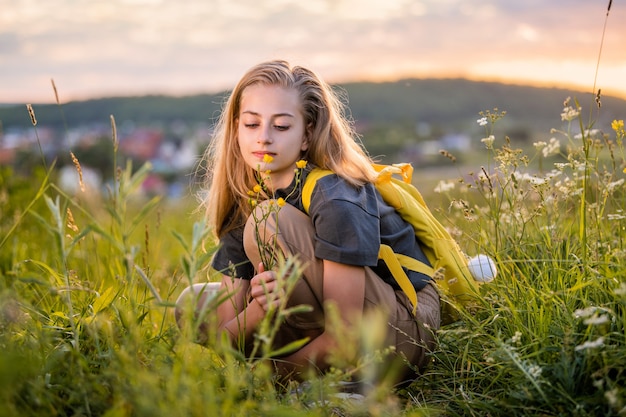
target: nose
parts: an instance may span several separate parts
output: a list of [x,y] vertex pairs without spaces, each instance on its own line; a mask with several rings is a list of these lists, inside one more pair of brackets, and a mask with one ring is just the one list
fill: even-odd
[[266,144],[274,142],[271,136],[270,127],[268,126],[261,129],[260,128],[259,135],[257,141],[260,144]]

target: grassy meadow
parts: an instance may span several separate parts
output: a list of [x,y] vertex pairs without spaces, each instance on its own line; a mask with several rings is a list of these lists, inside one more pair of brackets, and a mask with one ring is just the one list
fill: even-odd
[[[440,329],[430,368],[410,386],[395,390],[381,383],[361,401],[349,402],[332,395],[338,381],[348,376],[338,370],[313,381],[305,394],[272,379],[267,360],[272,332],[271,322],[257,341],[260,353],[256,359],[247,359],[214,338],[204,347],[193,342],[194,323],[179,331],[174,319],[173,303],[187,284],[215,279],[207,269],[212,244],[193,196],[177,201],[142,195],[140,186],[151,167],[115,166],[115,179],[103,195],[86,189],[71,195],[57,186],[55,168],[43,162],[30,178],[22,178],[6,167],[0,167],[0,416],[8,416],[394,416],[602,416],[626,414],[626,170],[623,120],[615,120],[610,131],[595,130],[593,121],[600,108],[583,108],[574,100],[566,101],[549,142],[538,142],[530,149],[520,150],[497,130],[505,112],[489,109],[475,117],[485,132],[475,169],[439,181],[433,189],[420,187],[435,214],[450,229],[468,255],[487,254],[497,261],[498,275],[494,281],[481,286],[481,299],[473,308],[461,311],[461,319]],[[363,368],[376,363],[377,351],[363,351]],[[371,328],[362,330],[359,337],[370,338]]]

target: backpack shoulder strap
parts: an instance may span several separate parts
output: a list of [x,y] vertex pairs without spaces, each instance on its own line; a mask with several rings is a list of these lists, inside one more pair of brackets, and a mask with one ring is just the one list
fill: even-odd
[[308,215],[311,202],[312,193],[318,180],[323,177],[332,174],[332,170],[325,170],[323,169],[315,168],[307,174],[302,190],[302,203],[305,211]]

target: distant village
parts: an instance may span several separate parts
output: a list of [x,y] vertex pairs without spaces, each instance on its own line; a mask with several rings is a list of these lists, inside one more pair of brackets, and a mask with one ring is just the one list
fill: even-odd
[[[42,166],[42,153],[48,165],[55,161],[57,175],[56,180],[60,187],[71,194],[79,190],[78,172],[71,158],[73,153],[80,163],[84,185],[92,191],[101,192],[113,178],[113,160],[115,155],[112,129],[110,125],[102,124],[61,129],[39,125],[28,128],[13,128],[0,130],[0,166],[11,166],[17,172],[28,176],[37,165]],[[124,166],[129,159],[133,161],[133,168],[137,169],[145,163],[151,163],[151,172],[142,185],[142,192],[148,195],[162,195],[173,198],[177,198],[188,192],[189,188],[200,181],[196,176],[203,152],[209,141],[211,127],[207,124],[190,126],[183,122],[177,122],[167,126],[136,126],[132,123],[124,123],[116,129],[118,143],[117,156],[117,164]]]
[[[0,131],[0,166],[11,166],[22,175],[29,175],[35,166],[42,166],[41,153],[49,164],[56,160],[57,183],[67,192],[74,193],[80,188],[77,170],[70,156],[70,152],[75,155],[81,165],[83,182],[91,191],[102,192],[113,179],[113,136],[111,124],[101,123],[63,129],[40,125],[23,128],[6,128]],[[199,123],[191,124],[179,120],[168,125],[158,124],[140,126],[130,122],[124,122],[115,127],[118,141],[117,166],[124,166],[127,160],[132,160],[135,170],[145,163],[151,163],[151,172],[142,185],[142,192],[146,195],[162,195],[171,198],[178,198],[188,193],[191,188],[199,185],[201,172],[200,165],[203,153],[210,140],[212,125]],[[416,166],[431,166],[442,160],[439,150],[444,149],[462,154],[472,149],[472,141],[469,135],[462,133],[433,134],[429,125],[420,122],[416,127],[415,136],[421,140],[410,140],[399,152],[403,162],[411,162]],[[384,162],[400,162],[393,160]],[[397,156],[391,155],[392,160]]]

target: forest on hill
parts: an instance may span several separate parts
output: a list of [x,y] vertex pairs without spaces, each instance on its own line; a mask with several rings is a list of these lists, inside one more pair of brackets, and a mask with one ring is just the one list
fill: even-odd
[[[358,125],[414,125],[420,122],[463,129],[474,123],[480,111],[496,108],[507,111],[508,124],[533,130],[550,129],[559,118],[563,101],[568,97],[578,100],[584,111],[589,111],[591,106],[595,106],[594,98],[590,93],[556,88],[543,88],[459,79],[407,79],[398,81],[377,83],[369,82],[348,83],[335,86],[341,91],[353,119]],[[153,95],[133,97],[113,97],[63,103],[61,112],[56,104],[34,104],[39,124],[53,127],[74,126],[103,122],[108,123],[109,115],[114,115],[118,121],[131,121],[138,124],[168,123],[179,121],[190,123],[214,121],[225,99],[227,92],[176,97],[175,96]],[[4,129],[29,126],[30,120],[23,105],[0,107],[0,119]],[[626,113],[626,100],[608,96],[602,98],[602,109],[597,123],[605,123],[616,118],[623,118]]]
[[[453,150],[467,158],[467,152],[481,147],[479,140],[485,135],[485,128],[477,124],[481,111],[506,111],[506,116],[498,122],[497,135],[510,138],[515,146],[527,147],[537,140],[547,141],[552,135],[551,130],[564,128],[561,118],[565,100],[571,96],[571,106],[578,100],[586,124],[609,132],[612,120],[626,118],[626,100],[613,97],[601,97],[601,107],[597,106],[595,98],[591,93],[555,88],[543,88],[459,79],[407,79],[390,82],[355,82],[334,86],[344,101],[348,115],[354,121],[356,130],[370,154],[387,163],[399,156],[424,165],[440,163],[439,149]],[[110,115],[114,116],[117,125],[132,129],[147,127],[158,130],[177,143],[191,138],[191,133],[179,134],[183,125],[186,132],[195,132],[195,137],[202,136],[199,142],[209,141],[209,128],[217,117],[229,92],[223,92],[182,96],[151,95],[134,97],[112,97],[55,104],[33,104],[39,128],[44,127],[55,132],[58,143],[74,129],[84,136],[110,137]],[[0,148],[3,144],[3,135],[31,130],[31,120],[24,104],[0,107]]]

